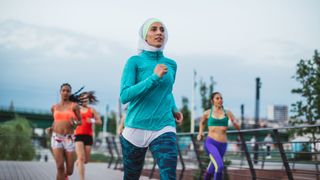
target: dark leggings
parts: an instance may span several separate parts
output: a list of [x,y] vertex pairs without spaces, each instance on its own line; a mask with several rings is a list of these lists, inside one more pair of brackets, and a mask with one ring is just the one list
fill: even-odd
[[153,156],[156,161],[159,168],[160,174],[160,179],[165,180],[175,180],[176,178],[177,157],[178,153],[177,154],[176,134],[172,132],[168,132],[161,135],[151,142],[149,146],[145,148],[137,147],[132,144],[128,141],[121,135],[120,139],[122,147],[123,160],[124,170],[124,175],[123,180],[138,180],[141,174],[147,149],[149,148]]
[[206,173],[204,177],[205,180],[210,180],[214,175],[214,180],[222,180],[222,172],[224,168],[223,157],[225,153],[227,147],[227,143],[225,143],[219,142],[209,137],[207,137],[204,145],[207,152],[209,154],[210,160]]

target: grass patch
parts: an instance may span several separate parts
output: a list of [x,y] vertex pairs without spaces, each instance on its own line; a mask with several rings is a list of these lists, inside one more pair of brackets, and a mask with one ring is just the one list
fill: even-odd
[[91,154],[89,161],[90,162],[109,162],[110,158],[110,157],[103,154]]

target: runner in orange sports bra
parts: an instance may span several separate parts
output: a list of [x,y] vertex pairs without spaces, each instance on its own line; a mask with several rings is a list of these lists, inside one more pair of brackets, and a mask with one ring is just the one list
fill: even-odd
[[88,161],[90,156],[91,151],[91,147],[93,143],[93,127],[95,124],[99,125],[103,124],[102,123],[100,116],[93,107],[89,107],[89,104],[93,104],[97,101],[94,95],[93,96],[93,92],[88,92],[90,93],[81,93],[80,98],[82,103],[81,104],[80,110],[82,119],[82,125],[78,126],[76,129],[75,133],[76,139],[75,137],[76,145],[76,151],[77,157],[76,166],[78,169],[80,177],[80,180],[84,180],[85,174],[85,165]]
[[[51,110],[53,115],[54,121],[52,127],[48,128],[47,131],[52,131],[51,144],[53,154],[56,162],[57,174],[56,180],[64,180],[68,178],[73,172],[74,165],[75,145],[73,131],[74,133],[74,127],[81,124],[81,118],[79,105],[77,103],[70,101],[70,100],[73,95],[71,95],[71,86],[66,83],[61,85],[60,92],[61,99],[60,102],[52,106]],[[64,162],[66,162],[66,166],[65,168]]]

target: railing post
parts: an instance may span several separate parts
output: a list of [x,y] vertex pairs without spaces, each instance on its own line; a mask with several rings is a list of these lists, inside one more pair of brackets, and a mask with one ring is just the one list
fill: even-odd
[[239,132],[239,134],[243,150],[245,154],[249,167],[252,178],[252,180],[256,180],[256,173],[251,159],[250,155],[248,151],[248,149],[246,145],[245,139],[243,137],[243,133],[241,132]]
[[316,144],[317,146],[316,141],[316,139],[314,133],[313,134],[313,139],[312,137],[313,141],[315,155],[314,153],[315,158],[314,156],[315,160],[315,163],[316,161],[315,165],[317,173],[316,177],[317,175],[317,180],[319,180],[320,179],[319,174],[319,168],[318,161],[319,163],[318,159],[317,155],[318,157],[318,151],[316,147],[317,147]]
[[267,154],[266,150],[263,150],[262,157],[261,169],[264,169],[264,166],[266,158],[266,152]]
[[155,169],[156,165],[156,161],[153,157],[154,162],[153,160],[153,166],[150,173],[149,178],[150,179],[152,179]]
[[288,161],[284,150],[283,145],[280,140],[280,136],[278,130],[279,129],[274,129],[273,132],[275,136],[276,144],[277,142],[279,150],[283,163],[283,164],[285,167],[287,175],[289,180],[293,180],[293,177],[292,172],[288,163]]
[[195,152],[197,160],[199,165],[200,171],[199,179],[202,179],[202,176],[204,172],[203,173],[203,169],[201,165],[200,155],[199,152],[198,147],[195,140],[194,134],[190,134],[193,145],[194,148],[193,148]]
[[185,170],[185,165],[183,159],[183,155],[182,157],[181,150],[179,144],[179,138],[180,137],[176,136],[177,142],[177,148],[180,161],[181,165],[182,165],[182,169],[179,177],[179,180],[182,180],[183,179],[183,175]]
[[107,144],[110,155],[111,156],[109,162],[108,167],[109,169],[113,161],[113,157],[114,158],[112,149],[111,144],[109,140],[109,137],[106,137]]
[[114,169],[117,169],[117,167],[119,163],[121,160],[120,156],[120,152],[119,152],[117,144],[115,140],[115,136],[112,136],[112,139],[115,151],[117,155],[116,163]]

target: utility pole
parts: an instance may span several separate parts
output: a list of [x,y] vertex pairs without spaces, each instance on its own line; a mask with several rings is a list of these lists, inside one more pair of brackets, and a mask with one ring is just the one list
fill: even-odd
[[260,92],[261,84],[260,79],[258,76],[256,79],[256,92],[255,107],[255,128],[258,128],[259,126],[259,113],[260,97]]
[[245,128],[244,115],[244,104],[241,104],[241,129],[244,129]]
[[[257,129],[259,128],[259,112],[260,96],[260,92],[261,84],[260,79],[258,76],[256,79],[256,92],[255,109],[255,123],[254,128]],[[258,162],[258,155],[259,147],[257,142],[258,140],[257,132],[254,134],[255,138],[255,143],[256,141],[254,148],[254,163],[257,164]]]

